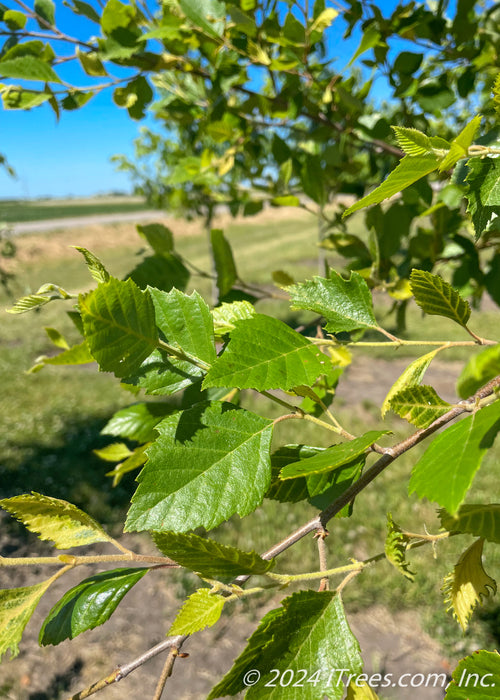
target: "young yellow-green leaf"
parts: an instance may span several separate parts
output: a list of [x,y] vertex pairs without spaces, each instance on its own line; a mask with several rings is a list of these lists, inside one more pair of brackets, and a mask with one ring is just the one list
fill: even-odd
[[374,316],[372,299],[369,288],[363,278],[357,272],[351,272],[350,280],[346,280],[339,274],[332,270],[330,278],[315,277],[311,280],[288,287],[293,309],[306,309],[320,314],[327,319],[326,331],[333,333],[360,329],[377,328],[378,324]]
[[381,407],[381,414],[383,418],[391,407],[391,400],[402,391],[410,387],[418,386],[431,362],[437,354],[437,350],[434,350],[422,356],[413,361],[404,371],[392,386],[386,396]]
[[339,14],[338,11],[332,8],[326,8],[313,20],[311,25],[308,30],[311,34],[314,32],[318,32],[319,34],[323,34],[324,30],[328,28],[336,18]]
[[360,458],[364,458],[370,447],[378,438],[388,431],[370,431],[362,436],[347,442],[332,446],[314,456],[301,461],[289,464],[283,468],[279,477],[283,480],[327,472],[349,463]]
[[61,287],[51,283],[42,285],[36,293],[20,298],[11,309],[7,309],[7,312],[14,314],[24,313],[33,309],[38,308],[56,299],[67,299],[74,298],[74,295],[68,292]]
[[112,36],[128,30],[134,23],[136,12],[135,6],[125,4],[117,0],[108,0],[102,13],[101,22],[102,32],[108,36]]
[[493,95],[494,106],[497,117],[500,117],[500,72],[495,79],[494,86],[492,91]]
[[217,278],[216,282],[218,291],[219,299],[225,296],[232,288],[238,277],[235,263],[230,245],[224,235],[222,230],[218,229],[211,229],[211,243]]
[[38,81],[46,83],[52,82],[61,83],[60,79],[49,64],[43,60],[34,56],[27,55],[5,60],[1,62],[0,74],[5,78],[19,79],[23,80]]
[[216,361],[216,354],[212,319],[208,305],[196,290],[189,296],[174,288],[168,293],[151,287],[148,288],[154,307],[157,327],[164,335],[168,343],[181,350],[188,355],[209,365]]
[[0,500],[0,506],[22,522],[28,530],[37,534],[40,539],[53,541],[56,548],[63,549],[86,545],[98,542],[106,542],[112,539],[95,520],[75,506],[63,500],[45,496],[34,492],[30,494],[25,494],[6,499]]
[[[300,591],[282,601],[281,607],[270,611],[261,620],[258,628],[248,640],[248,645],[235,661],[231,670],[211,691],[207,700],[231,696],[245,690],[244,679],[255,680],[255,668],[260,674],[258,681],[249,687],[245,696],[249,700],[281,700],[285,698],[305,700],[321,700],[326,696],[331,700],[340,700],[344,697],[343,673],[359,674],[363,668],[359,645],[348,626],[340,596],[333,592]],[[278,670],[280,677],[285,678],[284,673],[298,680],[300,669],[308,669],[314,673],[318,682],[304,683],[296,690],[289,686],[285,689],[277,683],[271,683],[276,676],[274,669]]]
[[379,696],[375,692],[368,683],[360,680],[351,681],[347,689],[346,700],[379,700]]
[[457,392],[460,397],[464,399],[469,397],[489,381],[500,374],[500,344],[490,347],[488,347],[476,355],[472,356],[463,370],[457,381]]
[[395,169],[391,172],[383,183],[373,191],[351,206],[343,212],[343,218],[361,209],[374,204],[377,204],[398,193],[423,177],[437,169],[439,164],[439,159],[435,156],[430,154],[412,157],[407,155],[403,158]]
[[171,627],[168,632],[168,635],[190,635],[214,625],[220,618],[225,602],[225,598],[220,595],[214,594],[207,588],[203,588],[198,590],[187,599],[177,615]]
[[45,356],[41,356],[36,359],[36,364],[29,369],[29,373],[36,373],[48,365],[58,366],[87,364],[95,362],[94,358],[90,353],[87,342],[83,340],[83,342],[68,349],[52,357]]
[[145,239],[154,251],[160,255],[172,253],[174,248],[173,235],[171,230],[162,224],[158,223],[150,223],[152,224],[137,225],[137,230],[140,236]]
[[435,420],[446,413],[450,408],[450,404],[440,398],[433,387],[424,385],[424,386],[414,385],[416,386],[409,386],[393,395],[389,402],[390,408],[402,418],[419,428],[426,428]]
[[50,327],[45,327],[44,329],[48,337],[55,346],[61,349],[65,350],[69,350],[70,346],[64,337],[57,329]]
[[224,577],[234,578],[239,575],[247,574],[257,575],[264,574],[274,567],[274,560],[268,561],[263,559],[255,552],[246,552],[194,534],[186,534],[170,532],[153,532],[152,535],[156,545],[161,552],[182,566],[195,572],[206,578],[217,579]]
[[500,544],[500,504],[486,504],[484,505],[462,505],[455,516],[450,515],[445,509],[439,509],[439,515],[442,526],[446,529],[451,532],[469,533],[475,536]]
[[122,460],[129,458],[133,453],[124,442],[115,442],[103,448],[93,450],[94,454],[104,461],[116,462]]
[[106,476],[113,477],[113,487],[116,487],[120,482],[124,475],[129,472],[137,469],[145,463],[147,459],[146,451],[150,444],[149,442],[136,448],[128,458],[116,465],[111,471],[106,473]]
[[10,30],[15,31],[23,29],[26,24],[27,16],[23,13],[17,10],[6,10],[3,14],[2,20],[7,26]]
[[468,204],[467,210],[471,216],[475,231],[476,242],[485,230],[489,228],[492,221],[497,218],[500,212],[500,160],[496,158],[483,158],[479,157],[470,158],[467,162],[468,173],[465,179],[469,187],[466,193]]
[[298,385],[312,385],[320,374],[324,373],[328,361],[321,351],[306,338],[278,319],[261,314],[257,314],[251,318],[239,321],[232,333],[226,349],[209,370],[202,387],[251,388],[258,390],[278,389],[289,390]]
[[416,492],[421,499],[425,497],[447,509],[452,515],[456,514],[465,497],[475,475],[480,466],[486,452],[492,446],[500,426],[500,400],[479,410],[449,427],[435,438],[412,470],[409,486],[409,493]]
[[73,247],[82,254],[85,259],[91,275],[96,282],[101,283],[105,283],[110,280],[110,276],[102,262],[92,253],[85,248],[78,246]]
[[0,659],[6,651],[10,650],[10,658],[15,657],[19,651],[18,646],[25,628],[41,598],[53,581],[53,577],[45,581],[26,587],[0,590]]
[[446,317],[465,327],[470,316],[471,310],[468,302],[461,297],[459,293],[439,276],[423,270],[413,269],[410,276],[410,285],[417,304],[424,312],[430,315],[437,315]]
[[271,469],[269,452],[272,434],[272,422],[228,403],[215,402],[211,404],[198,404],[191,408],[166,417],[156,428],[159,436],[147,451],[148,461],[138,478],[139,486],[133,497],[126,524],[126,531],[156,530],[184,532],[201,526],[210,530],[236,513],[242,517],[250,513],[261,503],[270,483]]
[[400,148],[409,156],[418,156],[432,154],[438,157],[444,155],[450,146],[447,141],[439,137],[430,137],[416,129],[397,126],[391,126],[394,132]]
[[448,153],[441,162],[439,168],[440,172],[450,169],[462,158],[466,158],[468,155],[468,150],[472,143],[476,133],[480,125],[482,119],[482,115],[476,115],[464,128],[452,142]]
[[500,683],[500,654],[496,651],[491,652],[484,650],[479,650],[461,660],[452,675],[452,679],[448,685],[445,700],[497,700]]
[[119,568],[119,569],[102,572],[84,580],[67,592],[50,611],[41,628],[39,636],[39,644],[43,646],[51,644],[55,646],[66,639],[72,639],[86,630],[93,629],[107,621],[128,591],[148,572],[150,568]]
[[406,560],[406,550],[409,539],[404,534],[399,526],[394,522],[390,513],[387,513],[387,521],[388,531],[384,546],[387,559],[404,577],[411,581],[414,580],[415,574],[409,568],[409,564]]
[[211,310],[214,327],[215,337],[220,338],[234,330],[236,322],[241,320],[248,319],[255,315],[255,310],[252,304],[247,301],[238,301],[230,303],[225,302]]
[[82,51],[78,46],[76,49],[76,54],[84,71],[88,75],[95,77],[103,76],[109,76],[96,51]]
[[291,206],[296,207],[300,206],[300,200],[297,196],[293,195],[284,195],[278,196],[273,198],[270,202],[272,206]]
[[158,335],[154,319],[154,307],[149,293],[141,291],[132,280],[122,281],[112,278],[108,282],[99,284],[96,290],[80,297],[79,302],[86,339],[93,357],[97,360],[102,371],[112,371],[118,377],[126,377],[135,372],[156,347],[158,342]]
[[448,611],[452,612],[464,631],[467,629],[470,618],[476,606],[482,603],[482,598],[496,593],[497,587],[495,580],[486,574],[482,564],[482,556],[484,540],[479,538],[461,555],[453,571],[445,577],[442,588]]
[[170,405],[164,402],[149,402],[145,403],[140,403],[129,406],[116,412],[101,431],[101,435],[109,435],[126,438],[140,442],[145,442],[154,439],[155,435],[154,428],[165,416],[173,412],[174,408]]

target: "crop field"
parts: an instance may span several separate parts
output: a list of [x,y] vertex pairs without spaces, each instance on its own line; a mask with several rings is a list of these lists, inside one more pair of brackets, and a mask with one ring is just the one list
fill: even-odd
[[42,200],[0,200],[0,223],[15,223],[46,220],[70,217],[78,217],[102,214],[130,213],[147,209],[147,204],[139,198],[127,197],[111,197],[80,199],[68,199],[60,200],[56,199]]
[[[43,328],[58,328],[70,342],[77,342],[77,333],[65,314],[71,304],[56,301],[34,313],[12,316],[4,312],[13,303],[2,288],[0,292],[0,381],[2,388],[0,427],[2,474],[0,497],[12,496],[30,489],[77,503],[117,535],[135,485],[133,473],[126,476],[117,488],[112,488],[108,464],[99,460],[91,451],[113,441],[99,432],[116,409],[144,398],[123,390],[109,374],[97,372],[94,366],[46,368],[36,374],[26,374],[38,356],[56,352]],[[428,647],[429,667],[453,668],[453,661],[481,644],[498,646],[500,639],[500,608],[488,599],[465,637],[444,608],[436,580],[448,574],[464,544],[444,543],[436,560],[428,547],[409,556],[416,579],[411,584],[385,561],[361,574],[357,585],[346,589],[344,599],[370,650],[369,616],[394,635],[383,657],[371,662],[379,669],[389,666],[399,644],[403,646],[400,627],[407,625],[410,670],[417,670],[425,633],[438,634],[443,646]],[[17,297],[37,290],[43,282],[53,282],[71,291],[83,291],[94,285],[82,258],[70,245],[86,246],[102,260],[111,274],[120,279],[146,255],[145,244],[130,224],[115,224],[71,231],[63,230],[17,238],[17,255],[9,264],[12,291]],[[214,224],[224,229],[233,249],[240,277],[250,284],[264,285],[277,297],[284,295],[272,282],[271,272],[281,269],[299,281],[318,272],[317,221],[303,212],[270,210],[251,220],[222,219]],[[364,513],[354,528],[348,519],[331,521],[328,544],[331,566],[377,554],[381,539],[380,524],[388,511],[406,530],[438,532],[435,505],[405,497],[406,483],[413,463],[423,446],[401,459],[381,477],[378,489],[367,489],[353,506]],[[413,351],[407,349],[378,351],[377,355],[358,352],[341,380],[333,408],[341,421],[353,434],[362,433],[368,421],[394,433],[384,438],[387,445],[409,434],[409,425],[393,415],[382,421],[376,405],[411,359]],[[265,501],[263,509],[242,521],[234,517],[214,534],[220,541],[249,550],[262,551],[314,515],[315,508]],[[27,691],[18,680],[30,672],[27,667],[52,663],[52,648],[21,657],[5,667],[6,678],[0,684],[0,697],[28,700],[35,689],[39,700],[63,698],[69,686],[33,673]],[[59,662],[66,670],[83,658],[83,668],[72,692],[98,677],[95,667],[100,641],[106,639],[106,657],[111,658],[110,636],[100,638],[98,629],[65,651]],[[198,269],[209,270],[206,235],[199,224],[171,220],[177,250]],[[182,597],[196,589],[195,576],[175,574],[158,611],[141,612],[143,635],[158,627],[159,613],[172,614]],[[454,349],[431,365],[432,381],[446,399],[454,398],[454,383],[466,356],[463,348]],[[305,539],[279,559],[279,571],[315,569],[317,553],[313,542]],[[409,314],[407,334],[415,338],[440,339],[445,319],[425,318],[414,305]],[[27,536],[11,519],[4,519],[0,544],[13,548],[48,551],[35,537]],[[278,426],[277,439],[281,444],[328,439],[309,423],[299,437],[289,421]],[[258,303],[260,312],[281,312],[284,320],[296,326],[311,319],[306,314],[291,312],[285,299],[271,298]],[[136,680],[105,692],[103,698],[135,697],[144,688],[139,673]],[[489,455],[477,478],[479,499],[495,489],[498,478],[488,469]],[[497,314],[487,306],[476,315],[474,331],[486,336]],[[194,272],[187,292],[195,287],[208,298],[211,282]],[[150,643],[138,635],[125,650],[131,658]],[[240,400],[252,410],[262,399],[247,391]],[[200,692],[194,684],[192,698],[203,697],[212,679],[208,677]],[[462,330],[450,322],[446,338],[459,338]],[[35,628],[21,648],[35,650]],[[251,622],[241,610],[242,631],[252,630]],[[500,561],[491,559],[487,548],[488,568],[498,569]],[[116,636],[119,645],[120,629],[111,627],[105,634]],[[387,353],[398,352],[398,362],[388,362]],[[330,257],[331,264],[340,271],[343,261]],[[93,633],[97,641],[92,648],[84,645]],[[377,309],[381,318],[389,312],[381,303]],[[7,585],[28,585],[22,578]],[[268,417],[279,415],[271,404]],[[94,676],[85,675],[87,660]],[[225,669],[214,667],[211,672],[217,676]],[[195,665],[204,663],[198,650]],[[111,670],[100,661],[103,674]],[[186,686],[181,677],[178,688]]]

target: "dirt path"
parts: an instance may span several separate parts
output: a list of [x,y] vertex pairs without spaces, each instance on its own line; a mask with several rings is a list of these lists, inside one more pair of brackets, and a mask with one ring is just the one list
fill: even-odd
[[105,214],[99,214],[87,216],[75,217],[68,217],[27,222],[14,223],[10,225],[10,229],[14,235],[28,234],[33,233],[43,233],[58,229],[71,229],[89,226],[128,222],[135,223],[152,220],[159,221],[164,221],[167,217],[164,212],[156,210],[145,210],[145,211]]

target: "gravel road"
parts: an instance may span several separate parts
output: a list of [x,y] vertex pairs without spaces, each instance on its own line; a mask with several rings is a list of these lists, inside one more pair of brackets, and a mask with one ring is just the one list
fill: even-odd
[[158,210],[145,210],[143,211],[107,214],[100,214],[76,217],[69,217],[37,221],[14,223],[10,225],[13,235],[44,232],[56,229],[69,229],[77,227],[83,227],[96,224],[104,224],[126,222],[138,222],[152,220],[161,220],[165,218],[165,213]]

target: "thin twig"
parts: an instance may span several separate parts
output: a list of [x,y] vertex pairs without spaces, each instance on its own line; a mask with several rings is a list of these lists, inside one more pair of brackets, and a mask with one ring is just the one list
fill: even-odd
[[179,635],[174,637],[170,637],[153,647],[126,665],[117,667],[114,671],[107,676],[72,696],[67,700],[83,700],[98,692],[100,690],[116,682],[118,682],[151,659],[168,649],[175,647],[179,649],[181,644],[188,638],[185,636]]
[[177,646],[172,646],[169,651],[160,677],[154,695],[153,700],[160,700],[164,690],[166,682],[172,673],[174,663],[177,657],[179,652]]
[[[327,558],[327,552],[325,540],[328,535],[328,531],[322,527],[316,534],[317,543],[318,547],[319,561],[319,565],[320,571],[328,571]],[[329,581],[328,577],[321,579],[318,591],[325,591],[329,590]]]

